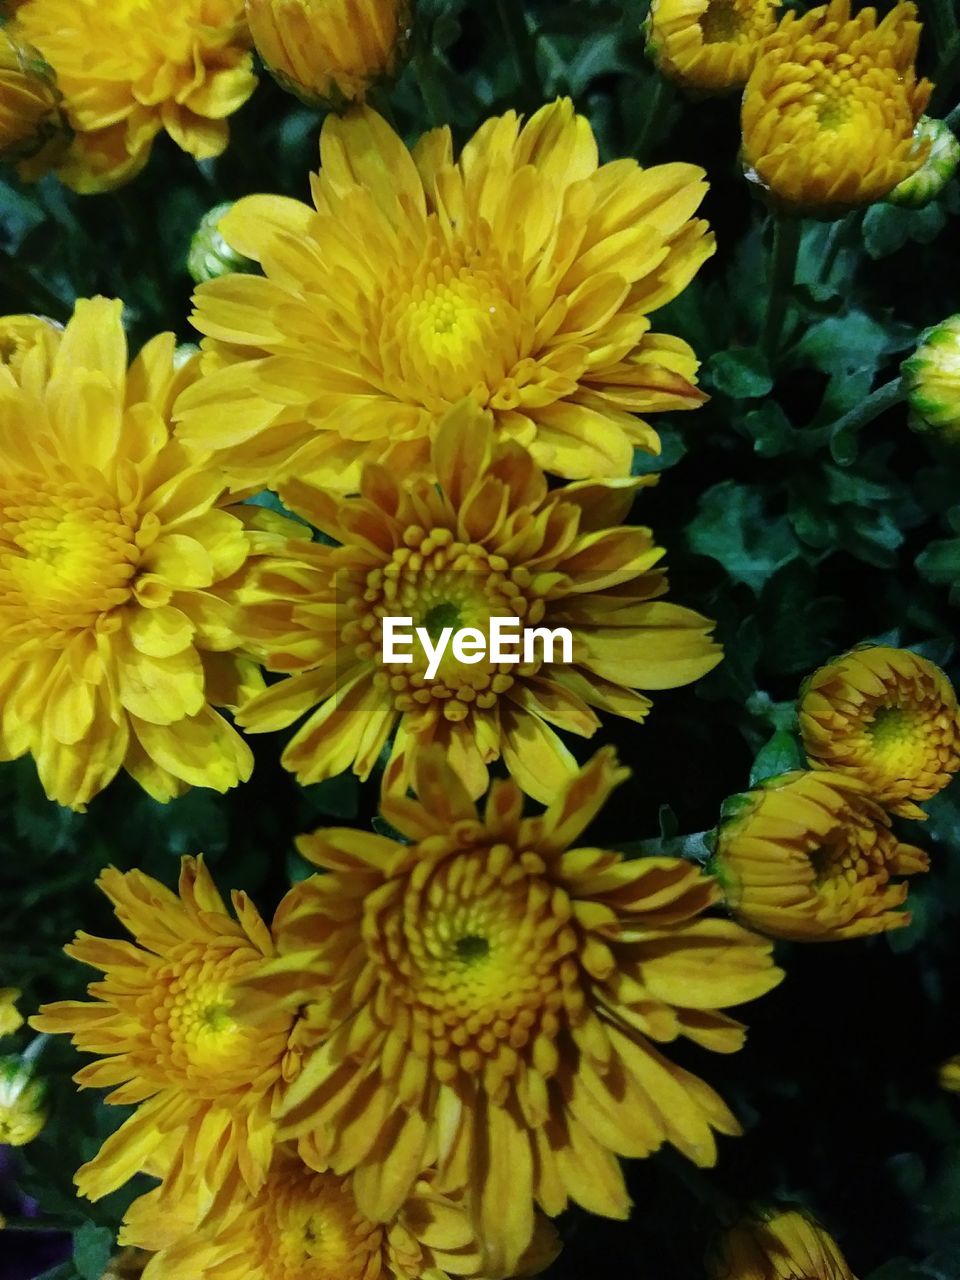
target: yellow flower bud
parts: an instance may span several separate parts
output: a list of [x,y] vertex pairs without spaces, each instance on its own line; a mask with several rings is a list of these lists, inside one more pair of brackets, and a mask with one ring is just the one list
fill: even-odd
[[15,161],[32,158],[66,143],[67,135],[60,111],[60,98],[52,71],[35,49],[12,36],[7,28],[0,26],[0,160]]
[[845,939],[881,932],[910,924],[910,913],[900,910],[907,898],[907,884],[893,878],[927,870],[928,858],[922,850],[898,841],[885,811],[872,799],[867,784],[835,771],[796,771],[765,780],[759,787],[725,804],[710,870],[719,878],[731,911],[743,924],[769,936],[804,941]]
[[43,1129],[47,1119],[46,1092],[45,1083],[34,1075],[30,1064],[18,1057],[8,1057],[0,1060],[0,1145],[23,1146],[34,1140]]
[[827,1232],[803,1213],[795,1209],[772,1211],[741,1221],[725,1234],[707,1269],[708,1280],[855,1280],[836,1243]]
[[947,1091],[960,1093],[960,1054],[943,1063],[939,1072],[939,1082],[942,1088]]
[[901,370],[910,410],[910,424],[914,429],[934,433],[952,442],[960,442],[960,315],[956,315],[927,330],[921,336],[914,355],[904,362]]
[[0,1037],[10,1035],[17,1031],[23,1024],[24,1020],[16,1007],[16,1003],[22,993],[16,988],[1,988],[0,993]]
[[914,130],[914,139],[918,146],[930,145],[926,158],[917,171],[899,183],[886,198],[887,202],[909,208],[921,208],[936,199],[954,175],[960,163],[960,142],[946,122],[923,115]]
[[25,360],[30,353],[41,346],[52,356],[62,331],[62,326],[45,317],[27,314],[16,314],[7,316],[0,316],[0,366],[7,366],[18,380]]
[[781,0],[652,0],[646,26],[646,51],[662,73],[685,88],[707,92],[720,92],[741,87],[746,83],[764,38],[776,27],[776,10]]
[[378,81],[392,77],[403,59],[412,12],[412,0],[246,0],[247,17],[254,44],[268,69],[282,87],[311,105],[329,105],[337,108],[364,100],[368,90]]

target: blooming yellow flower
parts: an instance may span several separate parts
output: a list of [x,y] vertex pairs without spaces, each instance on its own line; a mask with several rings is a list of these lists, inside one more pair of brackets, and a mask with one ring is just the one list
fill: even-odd
[[751,792],[728,801],[718,834],[716,851],[710,867],[723,884],[729,907],[743,923],[772,936],[807,941],[843,939],[878,933],[910,924],[910,913],[897,910],[907,899],[907,883],[893,883],[893,877],[927,870],[928,858],[923,851],[899,841],[890,829],[890,817],[873,799],[866,783],[844,774],[824,771],[797,771],[767,780]]
[[131,179],[147,161],[154,138],[165,130],[178,146],[199,160],[219,155],[228,144],[228,117],[246,101],[257,84],[240,0],[44,0],[22,0],[15,15],[13,30],[35,46],[55,71],[69,122],[77,137],[57,173],[78,192],[99,191]]
[[685,87],[710,92],[742,87],[748,79],[764,37],[775,29],[780,0],[652,0],[646,27],[647,49],[661,72]]
[[23,1025],[24,1020],[16,1006],[21,994],[20,990],[16,988],[0,988],[0,1037],[11,1035]]
[[[370,463],[364,470],[360,496],[339,499],[296,480],[280,487],[285,503],[342,545],[334,546],[291,538],[283,555],[259,559],[244,594],[244,641],[272,670],[294,673],[241,708],[237,722],[254,731],[275,730],[311,713],[285,750],[283,761],[306,785],[351,768],[365,779],[396,728],[391,783],[406,791],[417,752],[430,743],[440,744],[473,797],[487,789],[487,765],[500,756],[524,792],[548,802],[577,768],[555,729],[590,736],[599,724],[594,708],[642,721],[651,703],[637,689],[661,689],[690,683],[717,664],[722,653],[709,637],[713,624],[699,614],[660,600],[667,583],[650,529],[620,527],[640,480],[584,482],[549,491],[544,475],[522,447],[511,441],[496,442],[492,419],[468,400],[445,416],[431,449],[431,474],[400,483],[385,467]],[[431,680],[424,649],[417,645],[412,666],[384,661],[383,617],[408,617],[436,638],[443,627],[474,627],[488,637],[492,616],[519,618],[522,627],[568,627],[573,639],[571,663],[544,664],[542,648],[532,663],[460,662],[450,647]]]
[[662,857],[626,861],[620,854],[572,845],[626,775],[609,748],[599,752],[540,817],[522,818],[522,793],[511,779],[494,782],[481,817],[438,748],[429,748],[415,758],[416,800],[390,793],[382,800],[383,817],[413,843],[407,845],[357,830],[321,830],[298,841],[302,855],[327,871],[292,888],[274,920],[278,957],[250,987],[247,1008],[305,1007],[305,1019],[320,1038],[281,1103],[281,1135],[298,1139],[300,1155],[313,1167],[353,1173],[359,1210],[370,1219],[387,1222],[399,1211],[423,1167],[438,1164],[435,1187],[446,1194],[463,1191],[494,1271],[509,1271],[526,1249],[534,1227],[534,1200],[552,1217],[572,1198],[593,1212],[626,1218],[629,1202],[616,1156],[646,1157],[667,1141],[702,1166],[717,1158],[713,1130],[735,1135],[740,1127],[714,1091],[653,1047],[684,1036],[714,1051],[733,1052],[743,1043],[744,1027],[717,1011],[768,992],[783,976],[772,964],[769,944],[730,921],[703,916],[720,895],[716,882],[682,859]]
[[0,1146],[23,1146],[33,1141],[44,1129],[48,1115],[45,1082],[34,1074],[31,1064],[18,1057],[0,1058]]
[[778,1211],[740,1223],[726,1234],[708,1270],[708,1280],[855,1280],[835,1241],[825,1230],[800,1211],[791,1209]]
[[592,130],[565,99],[538,111],[524,126],[514,113],[486,121],[455,161],[448,128],[427,133],[410,153],[386,122],[368,107],[324,121],[320,172],[314,183],[315,210],[291,199],[262,195],[240,200],[219,226],[235,250],[262,263],[266,277],[227,277],[199,287],[194,322],[205,335],[207,377],[178,404],[183,439],[216,453],[239,487],[297,476],[342,491],[356,491],[364,458],[407,472],[425,462],[431,433],[444,411],[467,396],[494,413],[499,433],[529,447],[541,468],[570,479],[629,475],[634,446],[657,452],[656,433],[633,415],[640,412],[695,407],[704,397],[692,385],[698,363],[685,342],[651,332],[648,314],[680,293],[715,246],[704,222],[692,217],[705,192],[702,170],[681,163],[641,170],[632,159],[600,165]]
[[57,90],[51,70],[36,51],[12,36],[6,26],[0,28],[0,161],[19,160],[42,153],[45,158],[52,157],[65,137]]
[[175,369],[173,334],[150,341],[129,369],[119,301],[81,300],[61,337],[36,343],[23,357],[18,376],[0,363],[0,760],[33,754],[48,797],[80,809],[123,767],[154,797],[165,801],[191,784],[225,790],[251,774],[252,752],[213,706],[236,706],[263,685],[253,663],[236,655],[228,584],[253,550],[255,537],[238,516],[217,508],[224,486],[219,472],[192,461],[167,427],[173,399],[197,375],[196,360]]
[[[200,1231],[162,1245],[168,1227],[160,1213],[152,1213],[152,1229],[161,1245],[144,1273],[144,1280],[245,1280],[372,1280],[445,1280],[449,1277],[493,1278],[468,1213],[460,1202],[436,1191],[430,1171],[417,1178],[408,1198],[392,1219],[374,1223],[359,1210],[349,1179],[330,1172],[317,1172],[304,1165],[293,1152],[280,1151],[262,1190],[230,1218],[216,1220]],[[557,1255],[556,1236],[542,1218],[538,1237],[519,1274],[534,1275]]]
[[79,933],[66,954],[105,973],[105,980],[91,985],[92,1002],[64,1001],[44,1006],[31,1023],[38,1031],[71,1034],[75,1047],[98,1058],[73,1077],[83,1087],[111,1087],[107,1102],[137,1106],[133,1115],[106,1141],[97,1156],[76,1173],[80,1193],[95,1200],[115,1190],[140,1170],[165,1175],[158,1197],[164,1209],[196,1203],[203,1212],[214,1200],[218,1209],[262,1187],[272,1157],[274,1133],[271,1111],[282,1075],[296,1072],[291,1015],[276,1009],[254,1029],[237,1018],[233,1005],[233,987],[257,971],[273,953],[271,933],[243,892],[231,896],[237,920],[230,915],[201,859],[183,858],[178,896],[141,871],[104,870],[98,883],[136,944]]
[[952,685],[943,672],[930,661],[910,651],[884,646],[862,646],[821,668],[805,681],[798,705],[798,719],[808,760],[815,766],[848,774],[865,782],[873,799],[899,815],[921,819],[926,816],[914,801],[927,800],[944,788],[960,768],[960,712]]
[[310,103],[329,104],[339,108],[351,102],[362,102],[373,84],[394,74],[403,54],[411,15],[411,0],[246,0],[246,12],[251,34],[262,60],[281,86]]
[[907,393],[911,426],[918,430],[928,431],[951,443],[960,439],[960,315],[955,315],[921,333],[916,352],[902,364],[903,385]]
[[747,84],[742,105],[743,154],[747,172],[777,200],[802,211],[834,213],[880,200],[923,164],[930,144],[914,138],[914,131],[933,88],[928,80],[917,80],[914,63],[921,29],[914,4],[899,2],[878,24],[876,10],[867,6],[851,19],[850,0],[832,0],[802,15],[788,9],[775,32],[766,39]]
[[39,346],[45,349],[47,361],[52,361],[63,327],[44,317],[30,314],[0,315],[0,368],[6,367],[16,379],[29,352]]

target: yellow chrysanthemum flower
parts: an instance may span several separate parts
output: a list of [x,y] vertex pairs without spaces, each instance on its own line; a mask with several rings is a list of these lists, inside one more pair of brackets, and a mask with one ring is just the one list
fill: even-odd
[[15,161],[43,154],[45,159],[52,158],[66,138],[60,107],[60,99],[51,70],[36,51],[11,35],[7,26],[0,28],[0,161]]
[[393,76],[402,58],[412,14],[412,0],[246,0],[247,19],[258,53],[281,86],[307,102],[341,108],[350,102],[362,102],[373,84]]
[[45,359],[52,362],[63,328],[55,322],[44,317],[30,314],[0,315],[0,368],[6,367],[15,378],[19,377],[20,371],[27,356],[35,347],[43,347],[46,353]]
[[281,1103],[281,1136],[298,1139],[300,1155],[314,1168],[351,1172],[359,1207],[366,1217],[387,1222],[401,1209],[421,1169],[438,1163],[437,1190],[464,1192],[493,1270],[508,1272],[529,1245],[536,1202],[552,1217],[574,1199],[592,1212],[626,1218],[630,1206],[616,1155],[642,1158],[668,1141],[701,1166],[717,1158],[713,1131],[738,1134],[736,1119],[707,1084],[667,1060],[654,1045],[686,1037],[713,1051],[732,1052],[741,1046],[745,1028],[717,1010],[763,995],[780,980],[768,943],[732,922],[703,916],[720,895],[717,884],[694,865],[668,856],[627,861],[620,854],[573,845],[625,774],[608,748],[597,754],[541,817],[522,818],[522,793],[512,780],[494,782],[481,817],[438,748],[418,752],[414,768],[418,800],[387,794],[382,814],[411,844],[353,830],[321,830],[298,841],[302,855],[327,872],[296,885],[281,905],[275,923],[278,957],[251,986],[246,1006],[305,1008],[305,1019],[320,1040]]
[[278,1008],[251,1028],[234,1014],[234,986],[256,973],[273,953],[271,933],[243,892],[231,895],[237,919],[230,915],[201,859],[183,858],[178,896],[141,871],[104,870],[98,883],[136,944],[79,933],[66,954],[105,973],[105,980],[91,985],[92,1002],[64,1001],[44,1006],[30,1024],[39,1031],[70,1034],[77,1049],[98,1057],[73,1077],[83,1087],[111,1087],[107,1102],[137,1106],[133,1115],[106,1141],[97,1156],[78,1170],[75,1181],[81,1194],[96,1200],[118,1188],[137,1172],[147,1171],[165,1178],[157,1196],[164,1210],[195,1206],[198,1218],[213,1205],[218,1210],[262,1188],[272,1156],[275,1128],[271,1113],[282,1077],[295,1075],[298,1059],[292,1036],[293,1018]]
[[915,352],[902,366],[903,385],[907,393],[911,426],[918,430],[927,431],[949,442],[960,441],[960,315],[955,315],[928,329],[922,334]]
[[743,158],[749,176],[760,183],[776,200],[803,211],[833,214],[879,200],[922,165],[930,144],[914,138],[914,130],[933,90],[929,80],[917,80],[915,62],[921,27],[913,3],[899,3],[878,23],[875,8],[863,8],[851,19],[850,0],[832,0],[802,15],[788,9],[774,34],[766,39],[747,84],[742,105]]
[[260,262],[266,276],[223,278],[199,287],[194,322],[206,336],[205,382],[185,395],[178,406],[183,439],[216,453],[238,487],[298,477],[341,491],[357,491],[362,460],[378,460],[404,473],[425,464],[431,434],[444,412],[467,396],[494,413],[499,433],[529,447],[543,469],[570,479],[629,475],[634,445],[656,453],[659,438],[635,413],[697,406],[704,398],[692,385],[698,363],[685,342],[650,332],[648,314],[680,293],[715,246],[704,222],[692,218],[705,192],[702,170],[680,163],[641,170],[633,159],[598,165],[597,145],[587,120],[561,99],[522,125],[514,112],[486,122],[455,161],[449,129],[433,130],[410,152],[380,116],[366,108],[324,121],[320,172],[314,183],[315,210],[294,200],[264,195],[240,200],[219,228],[237,251]]
[[647,50],[662,73],[687,88],[708,92],[716,92],[742,87],[749,77],[764,37],[775,29],[780,0],[653,0],[646,25]]
[[30,1063],[18,1057],[0,1058],[0,1146],[22,1147],[35,1140],[44,1129],[48,1116],[46,1097],[47,1091],[45,1082],[36,1076]]
[[[642,720],[652,704],[636,689],[662,689],[690,683],[717,664],[722,652],[710,638],[712,623],[697,613],[660,600],[667,583],[650,529],[620,527],[640,480],[583,482],[551,491],[531,455],[513,441],[496,442],[492,419],[468,400],[445,417],[431,449],[431,474],[400,483],[385,467],[370,463],[363,472],[360,496],[339,499],[296,480],[280,487],[285,503],[341,546],[291,539],[283,556],[260,559],[243,594],[245,641],[274,670],[293,674],[240,709],[237,722],[254,731],[277,730],[312,712],[286,748],[283,761],[307,785],[351,768],[366,779],[394,731],[390,783],[406,791],[417,752],[430,743],[440,744],[473,797],[487,789],[487,765],[500,756],[525,793],[549,802],[577,768],[555,729],[590,736],[599,725],[594,708]],[[511,665],[486,656],[471,665],[460,661],[449,646],[432,679],[424,648],[417,643],[411,666],[384,660],[384,616],[407,617],[436,639],[443,628],[473,627],[489,638],[492,617],[516,617],[522,627],[569,628],[572,662],[544,664],[542,647],[533,662]]]
[[76,135],[68,155],[58,167],[59,176],[78,192],[96,192],[128,181],[145,165],[155,136],[165,130],[178,146],[199,160],[216,156],[226,148],[229,135],[228,117],[248,99],[256,84],[241,0],[43,0],[24,0],[17,9],[12,29],[37,48],[55,72],[68,120]]
[[20,989],[15,988],[0,988],[0,1037],[12,1035],[24,1024],[24,1019],[16,1007],[21,995]]
[[253,760],[249,747],[213,706],[234,707],[263,686],[255,664],[236,655],[228,586],[256,545],[240,517],[218,508],[224,484],[219,472],[192,460],[168,429],[171,407],[180,389],[197,376],[196,360],[175,368],[173,334],[149,342],[128,371],[120,302],[82,299],[66,329],[51,343],[40,340],[22,356],[18,377],[0,363],[0,760],[32,754],[49,798],[80,809],[123,768],[157,799],[166,800],[193,785],[225,790],[250,776]]
[[[437,1192],[431,1171],[416,1178],[409,1197],[393,1218],[374,1223],[359,1210],[349,1178],[310,1169],[290,1150],[279,1151],[263,1189],[231,1217],[218,1219],[199,1231],[164,1244],[170,1232],[169,1222],[145,1196],[136,1215],[144,1220],[143,1234],[154,1237],[159,1248],[143,1275],[148,1280],[288,1280],[447,1280],[452,1277],[494,1280],[495,1273],[487,1268],[483,1248],[468,1214],[460,1201]],[[534,1275],[556,1257],[559,1248],[552,1227],[541,1217],[534,1243],[516,1275]]]
[[739,1224],[726,1234],[708,1270],[709,1280],[855,1280],[835,1241],[825,1230],[799,1210],[780,1210]]
[[943,672],[930,661],[910,651],[884,646],[862,646],[819,669],[804,684],[798,704],[799,724],[808,761],[816,767],[846,773],[865,782],[873,799],[899,815],[922,819],[927,815],[913,802],[927,800],[944,788],[960,768],[960,712],[953,687]]
[[729,907],[743,923],[771,936],[804,941],[836,940],[874,934],[910,924],[910,913],[897,910],[907,899],[907,883],[893,883],[893,877],[927,870],[929,857],[920,849],[900,842],[891,830],[889,816],[872,798],[869,787],[858,779],[826,771],[797,771],[767,780],[751,792],[727,802],[717,838],[717,848],[710,868],[722,882]]

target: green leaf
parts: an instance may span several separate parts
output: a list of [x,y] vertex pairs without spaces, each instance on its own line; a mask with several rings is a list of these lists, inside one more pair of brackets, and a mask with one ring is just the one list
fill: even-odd
[[688,529],[688,542],[693,551],[720,561],[733,581],[742,582],[757,593],[776,571],[799,555],[799,546],[787,520],[781,516],[771,518],[766,512],[761,490],[726,480],[708,490],[701,500],[699,512]]
[[316,815],[346,819],[356,819],[359,806],[359,782],[355,774],[348,770],[340,774],[302,789],[303,808],[308,819]]
[[777,730],[757,754],[754,760],[750,775],[750,786],[754,787],[762,780],[805,767],[806,761],[798,740],[793,733],[785,730]]
[[769,363],[765,355],[755,348],[742,348],[734,350],[721,351],[710,357],[705,367],[705,377],[714,389],[734,399],[752,399],[767,395],[773,387],[773,379]]
[[105,1227],[99,1227],[90,1222],[86,1222],[75,1233],[73,1241],[73,1256],[74,1264],[82,1280],[100,1280],[110,1259],[114,1245],[113,1233]]
[[676,428],[662,427],[659,431],[662,451],[657,455],[652,455],[643,450],[635,449],[631,471],[632,476],[660,473],[673,467],[687,454],[687,447]]
[[796,348],[797,358],[826,373],[851,377],[868,369],[875,372],[886,356],[913,347],[916,337],[914,328],[891,319],[879,320],[863,311],[853,309],[843,316],[830,317],[816,323],[810,327]]

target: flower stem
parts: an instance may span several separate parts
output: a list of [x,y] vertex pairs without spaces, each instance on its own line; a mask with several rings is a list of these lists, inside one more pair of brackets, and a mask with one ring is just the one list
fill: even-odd
[[841,440],[850,438],[871,422],[896,405],[906,400],[907,393],[901,377],[897,377],[875,390],[858,405],[831,425],[829,429],[830,439],[834,446]]
[[412,59],[418,85],[431,126],[438,127],[449,123],[445,97],[438,89],[433,73],[433,55],[430,49],[421,44],[414,51]]
[[774,237],[769,279],[769,289],[767,307],[760,345],[769,360],[774,361],[780,349],[783,328],[791,291],[795,280],[801,233],[801,223],[799,219],[788,215],[773,214]]
[[646,109],[646,113],[638,136],[634,145],[634,152],[641,164],[646,160],[651,144],[657,141],[657,127],[662,122],[665,109],[669,100],[670,86],[664,76],[656,72]]

